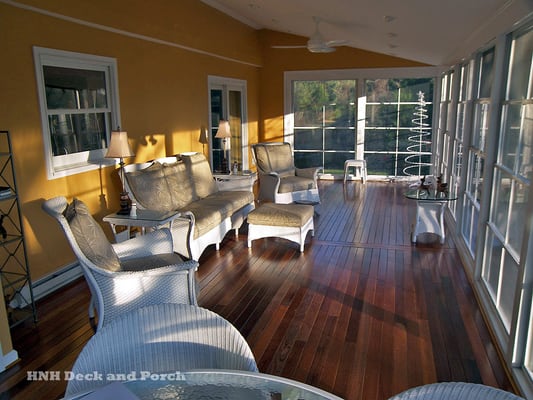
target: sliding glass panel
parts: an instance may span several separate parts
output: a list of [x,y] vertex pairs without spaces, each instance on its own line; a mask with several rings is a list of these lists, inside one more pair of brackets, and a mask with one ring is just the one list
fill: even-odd
[[433,79],[378,79],[365,81],[367,104],[366,111],[365,144],[365,158],[367,162],[367,168],[374,174],[390,176],[414,176],[429,175],[431,167],[431,127],[433,87]]
[[356,122],[355,94],[356,80],[329,80],[325,81],[293,81],[294,138],[293,142],[294,148],[295,166],[301,168],[315,166],[321,166],[326,174],[342,174],[344,161],[355,157],[356,134],[355,130]]

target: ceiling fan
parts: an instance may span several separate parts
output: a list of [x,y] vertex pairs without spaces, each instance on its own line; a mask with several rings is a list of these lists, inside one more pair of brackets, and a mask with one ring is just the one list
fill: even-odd
[[340,46],[345,44],[348,42],[345,40],[325,40],[319,29],[320,18],[315,16],[313,19],[315,23],[315,30],[308,40],[306,45],[289,45],[285,46],[281,45],[276,46],[276,45],[271,48],[307,48],[310,52],[315,53],[330,53],[336,51],[335,46]]

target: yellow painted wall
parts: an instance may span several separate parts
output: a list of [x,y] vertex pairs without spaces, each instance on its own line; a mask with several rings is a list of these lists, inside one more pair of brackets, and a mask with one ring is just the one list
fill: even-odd
[[[114,167],[53,180],[47,180],[32,48],[36,46],[111,57],[117,60],[122,129],[127,130],[136,155],[126,162],[141,161],[186,151],[203,151],[198,139],[200,128],[208,125],[208,74],[246,80],[248,89],[249,132],[252,140],[257,139],[259,65],[261,58],[257,32],[196,0],[167,0],[139,1],[125,0],[58,1],[48,0],[16,3],[35,7],[116,30],[123,30],[170,43],[156,43],[43,14],[38,10],[26,9],[0,3],[0,83],[0,128],[11,131],[19,194],[23,209],[28,257],[34,281],[73,261],[74,257],[56,222],[41,210],[42,199],[63,195],[70,199],[75,196],[86,202],[97,219],[117,209],[120,184]],[[240,61],[236,62],[180,48],[172,44],[190,47]],[[111,238],[110,228],[103,226]]]

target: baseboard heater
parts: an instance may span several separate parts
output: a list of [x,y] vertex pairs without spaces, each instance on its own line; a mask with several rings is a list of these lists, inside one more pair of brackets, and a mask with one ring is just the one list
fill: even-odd
[[[32,283],[34,301],[41,299],[82,276],[83,276],[83,273],[79,263],[75,262],[59,269],[59,270]],[[8,305],[13,308],[23,308],[27,306],[30,295],[29,286],[25,285],[13,298]]]

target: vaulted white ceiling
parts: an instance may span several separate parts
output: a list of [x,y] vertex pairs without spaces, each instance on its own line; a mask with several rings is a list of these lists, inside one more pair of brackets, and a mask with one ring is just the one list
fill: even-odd
[[[308,37],[315,31],[314,17],[320,17],[320,30],[326,40],[346,40],[348,46],[404,58],[433,65],[451,65],[466,57],[489,42],[499,34],[509,31],[517,23],[533,12],[533,0],[201,0],[205,3],[256,29],[268,29]],[[295,51],[288,48],[282,51]]]

